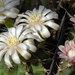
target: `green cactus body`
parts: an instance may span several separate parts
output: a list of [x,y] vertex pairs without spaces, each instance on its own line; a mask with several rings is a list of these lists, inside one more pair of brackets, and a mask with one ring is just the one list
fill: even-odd
[[58,67],[58,71],[56,75],[75,75],[75,66],[72,66],[69,64],[64,60],[62,60],[59,65]]

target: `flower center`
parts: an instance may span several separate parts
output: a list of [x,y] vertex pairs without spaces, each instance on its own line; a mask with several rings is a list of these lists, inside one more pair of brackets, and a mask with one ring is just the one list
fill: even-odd
[[42,15],[37,12],[33,13],[32,13],[30,17],[29,16],[28,21],[33,22],[37,22],[40,18],[41,16]]
[[16,43],[18,40],[13,36],[11,37],[9,37],[6,42],[8,45],[12,45]]
[[71,58],[75,56],[75,49],[72,49],[68,52],[68,56]]
[[3,7],[4,5],[3,1],[0,1],[0,7]]

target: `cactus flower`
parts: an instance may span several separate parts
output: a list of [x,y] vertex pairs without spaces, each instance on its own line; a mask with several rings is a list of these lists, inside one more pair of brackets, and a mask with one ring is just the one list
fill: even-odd
[[70,18],[70,21],[74,22],[73,26],[74,25],[75,27],[75,14],[74,17]]
[[20,64],[21,62],[20,57],[19,59],[19,55],[20,55],[26,59],[26,60],[30,59],[31,55],[30,52],[35,52],[36,50],[36,48],[34,44],[33,38],[35,38],[32,34],[31,36],[32,30],[28,29],[26,29],[22,26],[18,26],[16,27],[8,28],[8,32],[4,32],[0,34],[0,62],[2,58],[4,55],[4,59],[5,63],[8,67],[8,68],[12,67],[12,65],[10,59],[11,57],[13,61],[13,62],[17,64]]
[[59,57],[65,59],[70,65],[74,65],[75,63],[75,42],[73,40],[69,41],[67,41],[69,40],[65,41],[65,46],[61,45],[57,47],[59,48],[61,52],[58,52]]
[[20,4],[20,0],[0,0],[0,23],[4,23],[4,19],[8,17],[12,18],[16,18],[19,12],[20,11],[16,8],[15,7],[15,6]]
[[[58,14],[57,13],[49,9],[47,9],[44,6],[41,6],[40,4],[39,9],[34,8],[32,11],[28,10],[26,12],[18,15],[19,17],[16,19],[15,25],[24,25],[27,26],[35,32],[34,35],[37,35],[39,37],[38,41],[42,41],[43,39],[41,38],[41,36],[44,38],[47,38],[50,37],[50,33],[47,27],[53,28],[52,29],[57,30],[59,29],[59,25],[55,23],[52,19],[58,19]],[[40,35],[42,35],[40,36]]]

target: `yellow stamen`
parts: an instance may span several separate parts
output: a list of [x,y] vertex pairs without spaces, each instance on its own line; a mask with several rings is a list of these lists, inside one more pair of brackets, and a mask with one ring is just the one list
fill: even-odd
[[13,35],[12,37],[9,37],[6,42],[8,45],[12,45],[16,43],[18,41],[17,38],[16,39]]
[[1,2],[0,0],[0,7],[2,7],[4,5],[2,0]]
[[41,16],[42,15],[37,12],[33,13],[32,13],[30,17],[27,19],[31,22],[35,22],[39,19],[40,19]]

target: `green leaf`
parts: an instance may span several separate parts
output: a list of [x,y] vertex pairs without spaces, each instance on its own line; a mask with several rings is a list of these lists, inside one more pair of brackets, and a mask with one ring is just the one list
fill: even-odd
[[31,62],[31,66],[33,73],[33,75],[45,75],[44,68],[41,63],[33,62],[32,64]]
[[5,19],[5,26],[8,28],[12,27],[12,24],[10,19]]

